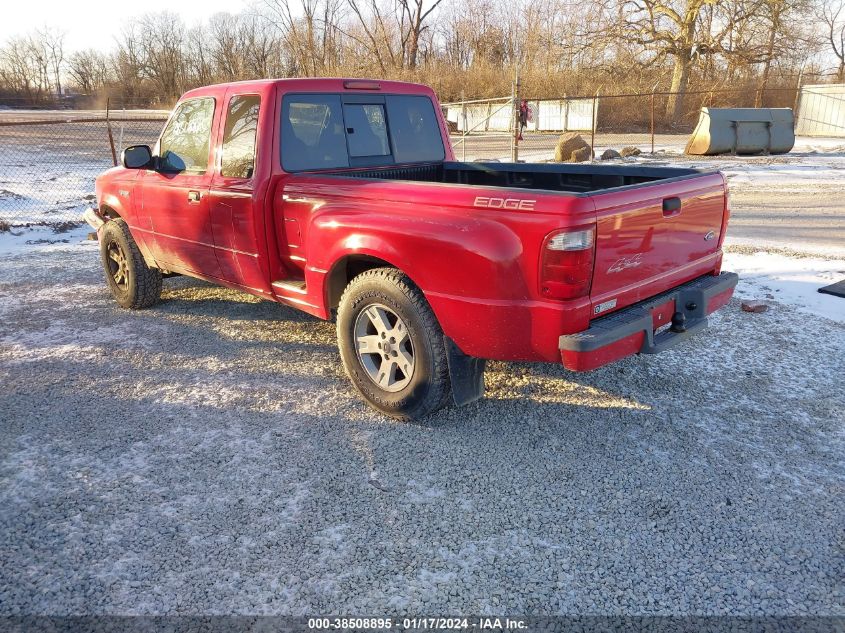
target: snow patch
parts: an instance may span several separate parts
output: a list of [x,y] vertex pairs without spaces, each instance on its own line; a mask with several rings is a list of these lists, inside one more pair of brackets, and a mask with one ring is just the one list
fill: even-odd
[[845,260],[814,257],[793,257],[761,250],[753,254],[729,252],[724,255],[723,270],[737,272],[741,278],[734,295],[741,299],[759,299],[792,305],[803,312],[826,318],[845,325],[845,298],[819,293],[817,289],[845,278]]
[[14,228],[9,231],[0,232],[0,257],[30,252],[46,252],[82,248],[93,249],[97,248],[97,242],[87,240],[87,236],[92,230],[87,224],[64,231],[57,231],[51,226],[36,226],[21,228]]

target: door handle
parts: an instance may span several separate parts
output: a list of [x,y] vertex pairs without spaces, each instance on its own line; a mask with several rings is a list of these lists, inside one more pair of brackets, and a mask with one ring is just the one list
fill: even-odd
[[191,203],[199,203],[201,199],[201,192],[192,190],[188,192],[188,201]]
[[681,201],[679,197],[671,197],[669,198],[663,199],[662,205],[663,215],[665,217],[673,217],[681,213]]

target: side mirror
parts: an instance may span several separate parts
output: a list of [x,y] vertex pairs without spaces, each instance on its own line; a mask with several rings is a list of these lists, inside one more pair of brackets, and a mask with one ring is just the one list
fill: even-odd
[[145,145],[134,145],[124,149],[121,154],[121,162],[124,167],[128,169],[136,169],[151,168],[153,159],[150,147]]

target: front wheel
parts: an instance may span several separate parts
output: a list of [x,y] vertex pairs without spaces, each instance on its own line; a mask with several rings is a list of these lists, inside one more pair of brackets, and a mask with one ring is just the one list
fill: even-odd
[[353,384],[371,406],[392,417],[403,419],[418,419],[446,405],[451,392],[445,345],[442,331],[422,292],[400,271],[390,268],[368,270],[352,280],[341,297],[337,320],[338,343],[344,366]]
[[162,275],[160,269],[148,267],[139,249],[132,236],[124,219],[115,219],[107,222],[103,227],[99,236],[101,257],[107,284],[111,293],[119,305],[125,308],[138,309],[149,307],[158,302],[162,287]]

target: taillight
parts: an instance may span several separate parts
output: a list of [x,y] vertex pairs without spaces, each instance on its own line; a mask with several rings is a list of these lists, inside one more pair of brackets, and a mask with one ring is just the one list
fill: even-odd
[[590,291],[594,261],[595,227],[586,229],[568,230],[550,234],[545,240],[541,257],[540,286],[542,295],[549,298],[560,299],[570,299],[587,296]]

